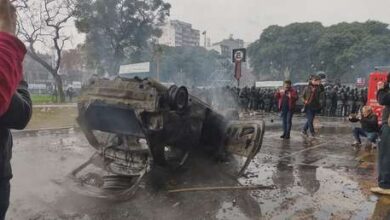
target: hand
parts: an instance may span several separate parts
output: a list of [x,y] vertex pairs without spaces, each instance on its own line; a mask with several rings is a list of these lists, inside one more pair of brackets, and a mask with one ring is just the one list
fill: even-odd
[[11,34],[14,35],[16,31],[16,11],[15,7],[11,4],[9,0],[0,0],[0,32],[6,32]]
[[378,90],[384,89],[385,85],[384,82],[378,82],[377,87]]

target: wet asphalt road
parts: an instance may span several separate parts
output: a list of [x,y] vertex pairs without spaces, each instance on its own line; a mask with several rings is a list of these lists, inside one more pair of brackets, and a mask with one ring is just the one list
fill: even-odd
[[[368,152],[364,149],[356,150],[349,146],[352,140],[350,132],[352,126],[346,121],[322,119],[318,123],[321,135],[313,139],[304,138],[298,133],[303,119],[296,118],[291,140],[280,140],[279,121],[275,115],[275,121],[267,120],[268,129],[260,153],[251,164],[245,176],[237,180],[242,184],[276,185],[275,190],[241,191],[198,192],[172,194],[151,192],[147,185],[139,190],[132,200],[122,203],[87,197],[73,192],[64,185],[64,177],[74,168],[88,159],[93,152],[82,135],[72,130],[59,132],[42,132],[38,134],[20,135],[16,136],[13,158],[14,177],[12,184],[11,206],[8,215],[8,219],[149,219],[390,219],[390,199],[385,197],[379,198],[368,193],[368,188],[375,183],[375,166],[373,162],[375,152]],[[192,158],[185,168],[172,175],[169,182],[171,188],[181,188],[199,186],[228,186],[237,185],[237,181],[226,175],[225,168],[226,164],[219,164],[207,158]]]

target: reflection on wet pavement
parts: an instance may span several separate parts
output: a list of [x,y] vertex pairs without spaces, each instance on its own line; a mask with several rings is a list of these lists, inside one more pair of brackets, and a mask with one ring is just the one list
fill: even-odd
[[314,139],[300,137],[298,132],[294,132],[292,139],[288,141],[278,140],[278,133],[268,134],[262,150],[255,163],[251,164],[250,173],[262,173],[253,178],[239,180],[244,184],[276,184],[278,189],[274,191],[252,192],[253,196],[260,202],[264,219],[361,219],[370,218],[376,202],[371,200],[361,190],[360,179],[366,179],[367,173],[374,177],[373,169],[366,171],[364,176],[359,176],[358,171],[363,169],[358,163],[356,151],[348,145],[352,139],[347,135],[335,132],[331,136],[324,134]]
[[[42,133],[38,135],[20,136],[16,137],[13,161],[14,175],[11,206],[9,214],[10,219],[390,219],[390,199],[385,197],[379,198],[368,193],[367,189],[375,183],[375,168],[374,159],[375,151],[368,151],[364,149],[356,150],[348,145],[353,140],[346,127],[339,130],[330,128],[314,139],[302,138],[297,130],[293,132],[291,141],[279,140],[279,132],[272,130],[267,132],[261,152],[251,164],[245,177],[239,179],[240,184],[276,185],[276,190],[261,190],[249,192],[204,192],[177,194],[156,193],[149,192],[145,187],[139,191],[133,200],[123,203],[114,203],[81,196],[67,190],[61,183],[65,175],[75,167],[86,160],[93,152],[82,135],[74,131],[58,133]],[[223,165],[202,159],[191,160],[188,166],[171,178],[171,185],[177,188],[200,186],[217,186],[236,185],[236,181],[222,173]]]

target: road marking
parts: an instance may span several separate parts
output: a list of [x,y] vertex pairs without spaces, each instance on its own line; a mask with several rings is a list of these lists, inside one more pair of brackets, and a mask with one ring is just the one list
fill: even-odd
[[294,156],[302,153],[308,151],[322,147],[329,144],[331,142],[324,142],[326,143],[319,144],[312,147],[307,148],[293,153],[289,155],[279,158],[281,160],[287,158],[292,157]]

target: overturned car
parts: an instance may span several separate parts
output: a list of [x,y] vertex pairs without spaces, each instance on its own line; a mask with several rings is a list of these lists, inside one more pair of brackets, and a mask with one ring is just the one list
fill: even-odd
[[[243,160],[239,167],[234,174],[238,176],[242,174],[261,147],[265,129],[264,121],[247,121],[229,120],[222,115],[212,110],[210,106],[196,97],[191,95],[185,87],[172,86],[168,88],[153,79],[133,79],[117,78],[113,80],[93,78],[82,89],[78,105],[78,122],[90,145],[95,148],[96,154],[87,162],[73,171],[71,175],[75,180],[86,179],[79,173],[90,164],[99,164],[106,172],[100,185],[102,192],[101,197],[111,197],[113,189],[115,196],[129,197],[136,189],[144,174],[158,167],[179,167],[184,164],[191,153],[199,150],[204,151],[217,157],[226,157],[226,155],[236,155]],[[102,163],[95,163],[98,159]],[[85,182],[81,185],[86,186]]]

